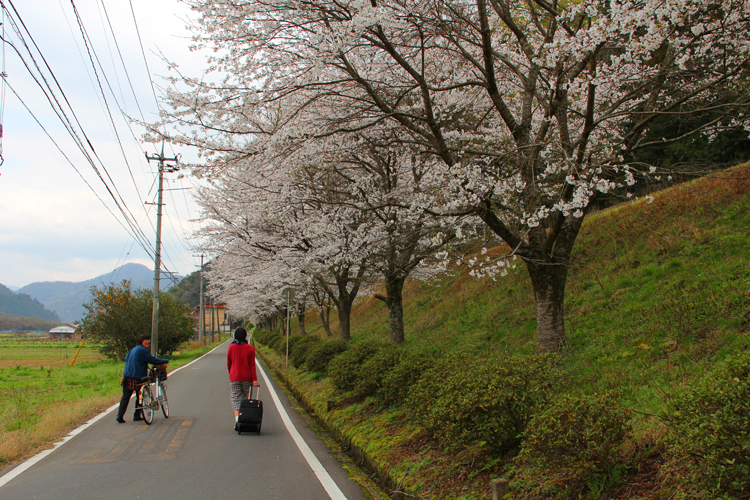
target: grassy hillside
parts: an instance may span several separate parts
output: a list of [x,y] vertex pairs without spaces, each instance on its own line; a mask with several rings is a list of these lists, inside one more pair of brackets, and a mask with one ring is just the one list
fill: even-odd
[[[678,377],[690,377],[701,373],[716,360],[748,345],[750,313],[750,165],[654,194],[652,203],[644,199],[591,215],[584,224],[575,249],[566,294],[566,321],[567,345],[564,358],[578,374],[596,376],[599,385],[614,386],[622,384],[621,374],[627,371],[631,386],[648,381],[648,386],[674,387]],[[409,283],[404,294],[406,343],[440,344],[449,351],[462,352],[497,350],[526,354],[534,350],[536,326],[532,287],[521,260],[512,275],[479,281],[469,275],[465,267],[433,284]],[[354,308],[352,325],[355,337],[388,337],[388,313],[382,301],[368,297]],[[632,404],[647,412],[653,403],[645,394],[633,394]],[[319,323],[308,315],[305,328],[321,336],[325,334]],[[683,373],[675,375],[677,364]]]
[[[519,483],[533,484],[514,498],[611,498],[695,498],[698,494],[686,484],[688,460],[669,444],[665,409],[729,356],[749,351],[750,339],[750,165],[746,165],[654,194],[652,199],[643,199],[588,216],[577,242],[566,292],[566,346],[557,363],[565,372],[565,382],[554,397],[610,394],[629,416],[627,437],[618,449],[618,468],[596,484],[582,487],[556,469],[537,470],[520,467],[516,454],[497,454],[480,442],[465,441],[452,447],[410,421],[414,413],[399,405],[381,405],[377,400],[335,390],[327,376],[278,367],[283,376],[304,395],[323,418],[376,459],[391,478],[400,478],[399,487],[426,498],[488,498],[490,479],[504,475]],[[436,348],[457,366],[488,356],[510,359],[532,355],[535,343],[535,317],[532,289],[521,260],[511,274],[496,281],[473,279],[464,267],[432,284],[409,282],[404,293],[406,346],[413,350]],[[353,309],[352,328],[354,342],[388,338],[387,311],[381,301],[366,297]],[[326,334],[311,313],[307,315],[306,329],[322,337]],[[719,490],[703,498],[749,498]],[[340,402],[330,414],[324,410],[327,399]],[[747,428],[742,436],[746,458],[750,455]],[[739,408],[740,414],[747,418],[750,408]],[[543,486],[547,480],[558,481],[557,486]],[[266,352],[272,365],[274,354]],[[748,381],[734,377],[740,385]]]

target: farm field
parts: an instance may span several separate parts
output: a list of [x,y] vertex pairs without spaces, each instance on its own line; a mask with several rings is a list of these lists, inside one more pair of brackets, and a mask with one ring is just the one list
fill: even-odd
[[[3,334],[0,338],[0,368],[7,368],[20,366],[37,367],[58,367],[70,364],[80,344],[80,340],[52,340],[44,338],[19,338],[9,334]],[[91,343],[84,342],[76,361],[77,363],[103,360],[104,358]]]
[[[97,351],[95,345],[84,343],[74,365],[69,366],[81,341],[53,341],[40,338],[19,338],[5,333],[0,339],[0,468],[25,458],[49,446],[71,430],[118,401],[121,394],[120,381],[124,363],[106,359]],[[196,343],[173,355],[170,364],[172,368],[181,366],[205,353],[211,347],[201,347]],[[222,342],[221,337],[214,345]]]

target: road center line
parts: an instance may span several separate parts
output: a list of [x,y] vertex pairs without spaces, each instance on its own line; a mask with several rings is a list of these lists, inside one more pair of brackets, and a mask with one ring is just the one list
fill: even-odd
[[331,500],[347,500],[346,496],[343,494],[326,470],[322,465],[299,433],[289,417],[263,368],[260,363],[256,364],[264,380],[269,392],[287,430],[305,459],[328,494]]

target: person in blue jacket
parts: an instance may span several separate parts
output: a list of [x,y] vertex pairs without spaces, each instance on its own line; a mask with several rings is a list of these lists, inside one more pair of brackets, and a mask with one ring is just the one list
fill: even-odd
[[[148,375],[148,365],[163,365],[168,363],[168,360],[154,357],[150,352],[150,336],[146,334],[141,334],[137,340],[137,346],[132,349],[125,358],[125,366],[121,385],[123,388],[123,394],[119,406],[118,414],[116,420],[119,423],[125,423],[124,416],[128,406],[131,396],[141,382],[141,379]],[[142,411],[136,408],[133,419],[134,421],[143,420]],[[137,401],[136,407],[141,406],[141,402]]]

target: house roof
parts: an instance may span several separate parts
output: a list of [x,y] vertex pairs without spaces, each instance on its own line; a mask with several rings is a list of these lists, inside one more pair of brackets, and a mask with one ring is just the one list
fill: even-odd
[[67,324],[63,324],[50,330],[49,333],[74,333],[77,329],[77,327],[73,325]]

